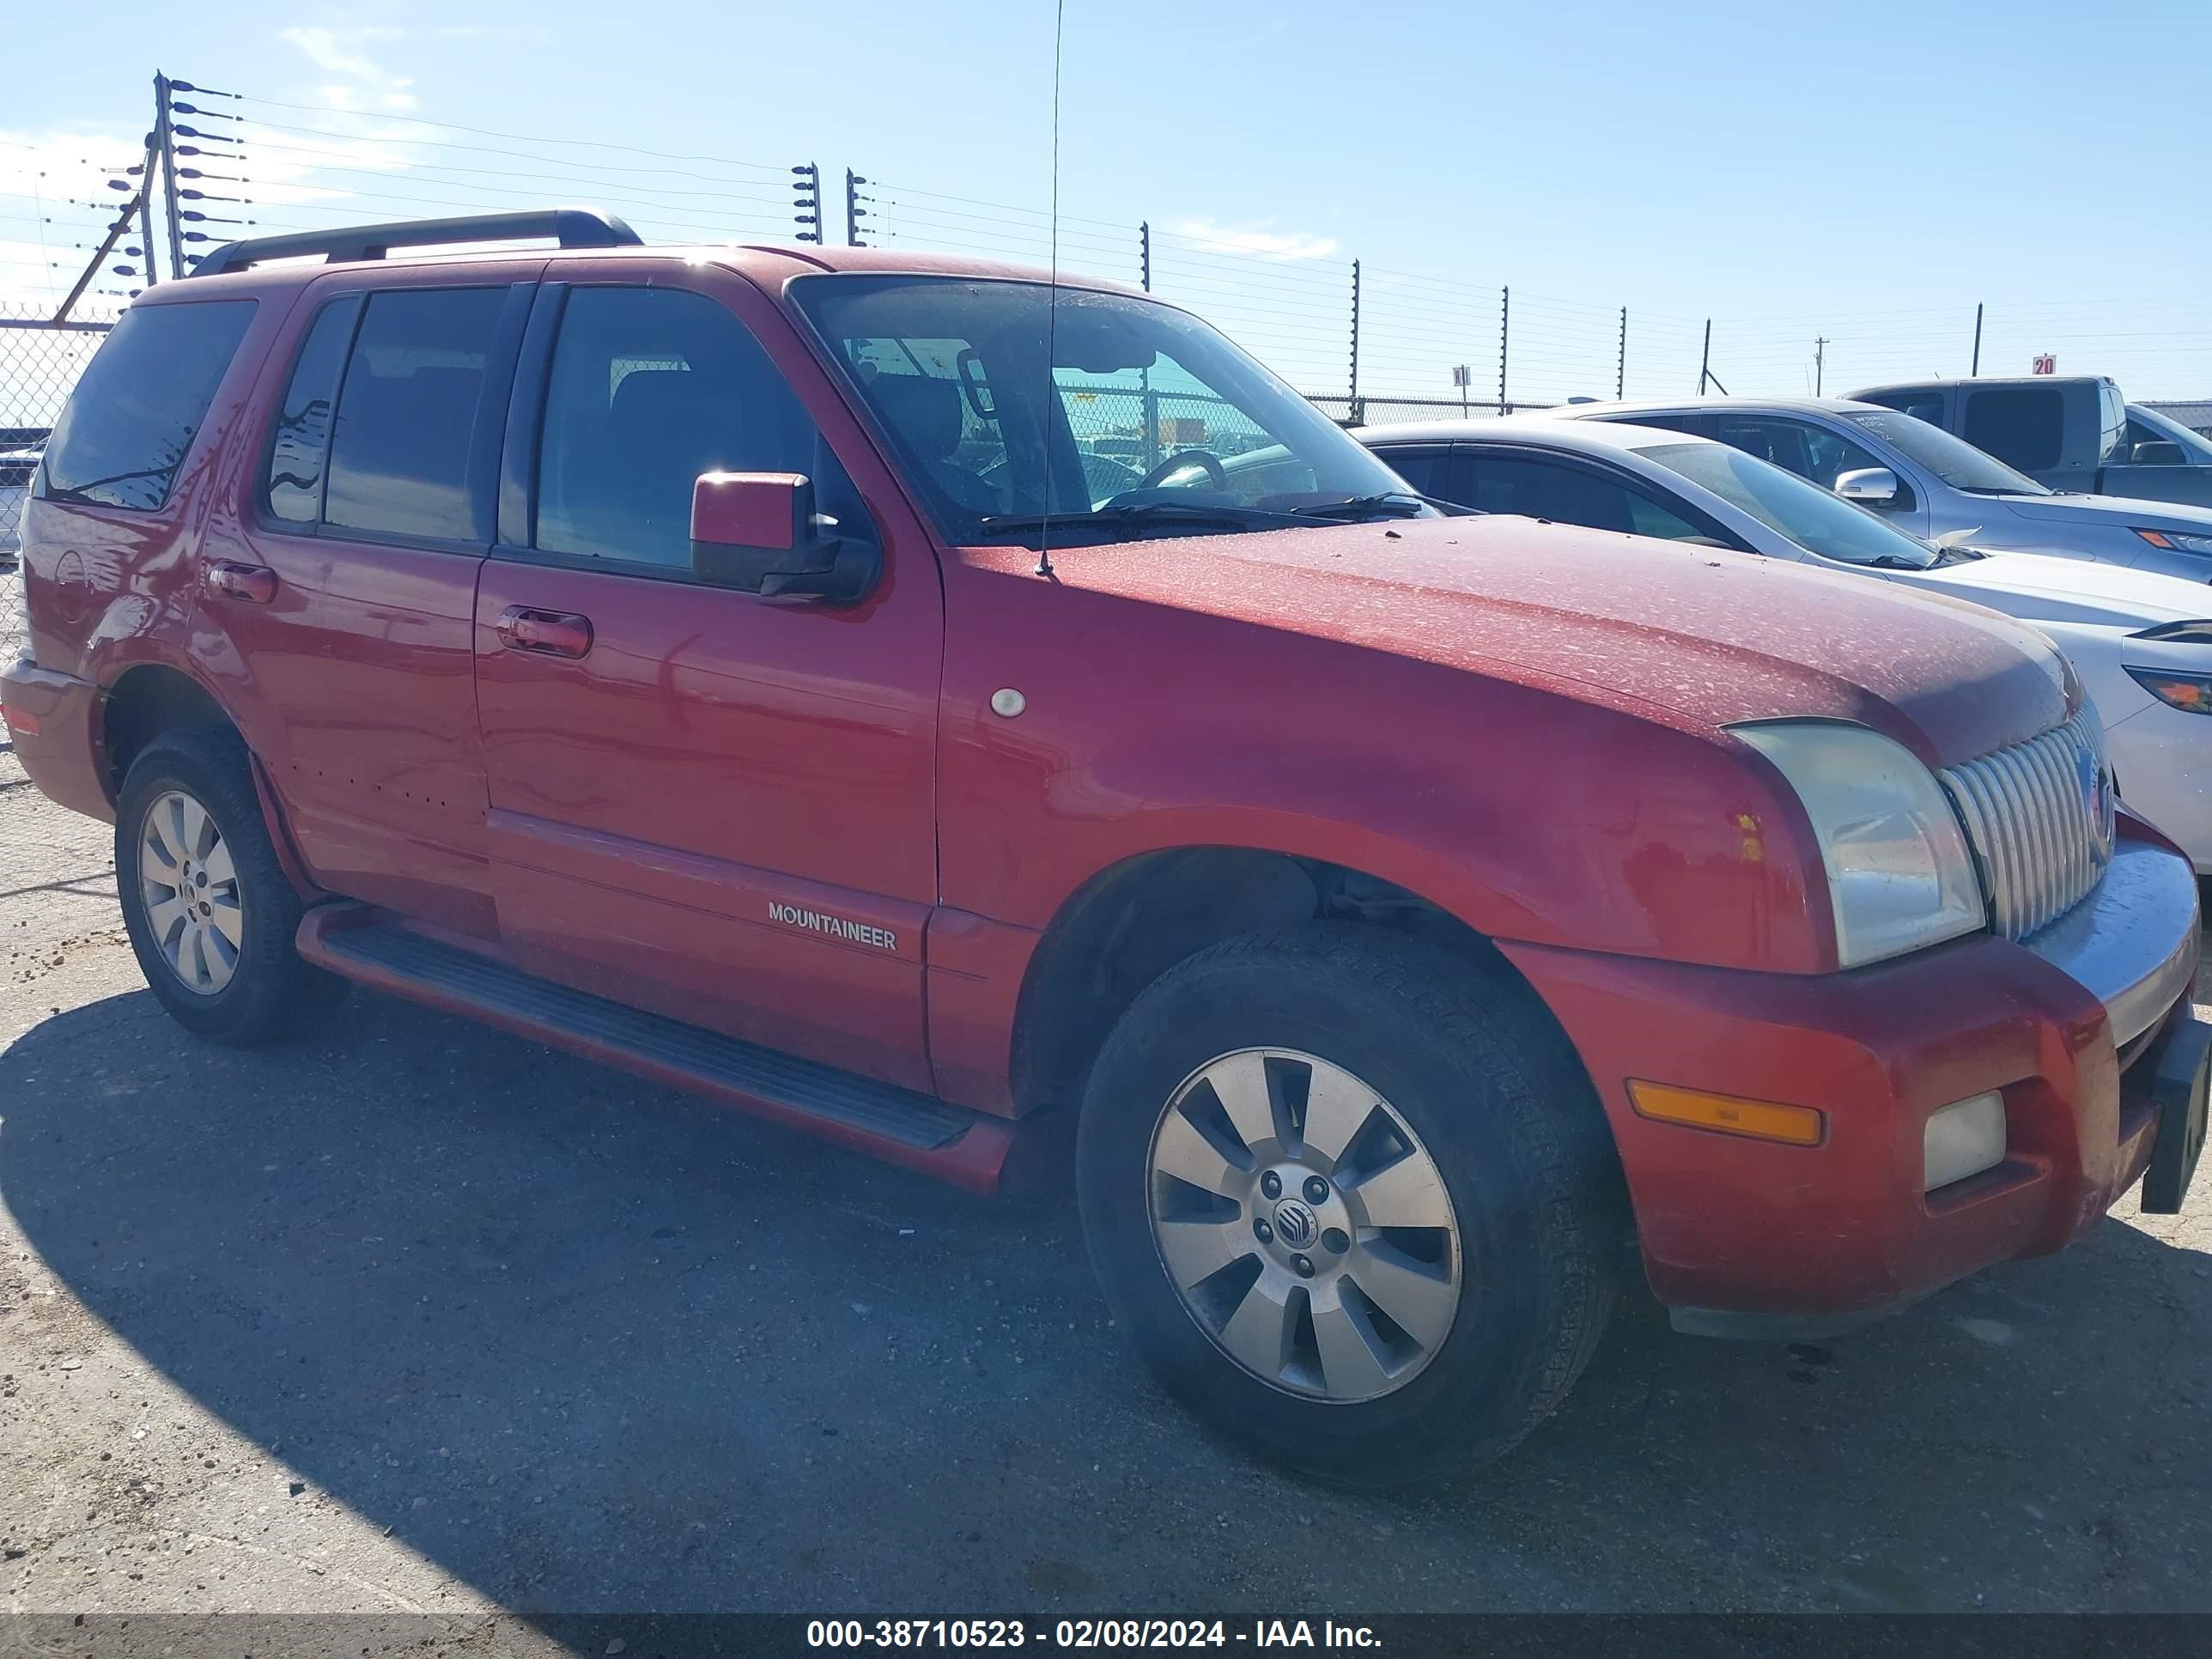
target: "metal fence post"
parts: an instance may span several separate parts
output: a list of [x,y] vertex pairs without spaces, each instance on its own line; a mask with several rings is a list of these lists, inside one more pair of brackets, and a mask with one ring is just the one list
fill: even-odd
[[1361,264],[1356,258],[1352,264],[1351,349],[1350,358],[1349,412],[1351,425],[1364,425],[1364,409],[1358,388],[1358,360],[1360,331]]
[[1501,289],[1501,325],[1499,351],[1498,396],[1498,411],[1501,416],[1509,412],[1508,398],[1508,356],[1510,335],[1510,285]]
[[[1150,378],[1149,364],[1140,370],[1140,415],[1144,433],[1144,452],[1147,472],[1158,466],[1159,459],[1159,421],[1157,394]],[[1149,222],[1139,222],[1140,278],[1143,289],[1149,294],[1152,289],[1152,252]]]
[[[177,173],[170,109],[170,81],[158,70],[154,79],[157,107],[155,136],[160,152],[172,277],[181,278],[185,273],[177,192]],[[149,243],[147,253],[150,283],[154,261],[154,250]],[[145,183],[149,192],[153,183],[150,167]]]

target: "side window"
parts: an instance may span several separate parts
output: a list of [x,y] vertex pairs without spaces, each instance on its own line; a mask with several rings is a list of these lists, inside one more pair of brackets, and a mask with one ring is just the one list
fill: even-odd
[[1416,492],[1439,499],[1452,499],[1448,493],[1450,453],[1447,447],[1425,445],[1406,445],[1380,448],[1375,453]]
[[1796,421],[1723,415],[1716,420],[1714,435],[1724,443],[1831,489],[1841,473],[1883,465],[1873,454],[1848,438],[1823,428]]
[[1972,391],[1967,394],[1963,435],[1966,441],[2016,468],[2031,471],[2057,466],[2062,456],[2063,398],[2058,389],[2018,388]]
[[240,300],[136,306],[124,315],[86,367],[44,452],[45,496],[139,510],[155,510],[166,503],[176,475],[251,320],[256,301]]
[[1514,514],[1594,528],[1630,532],[1636,529],[1629,490],[1613,480],[1565,465],[1476,450],[1468,453],[1472,477],[1465,504],[1489,512]]
[[744,325],[722,305],[703,295],[665,289],[584,286],[566,299],[550,369],[540,441],[535,545],[544,551],[689,569],[691,557],[690,510],[695,479],[710,471],[795,471],[814,479],[818,511],[862,524],[857,495],[784,378]]
[[1710,418],[1704,414],[1693,412],[1637,412],[1619,417],[1619,422],[1664,429],[1696,436],[1711,436]]
[[322,307],[301,346],[271,434],[264,478],[264,501],[274,517],[289,523],[312,524],[319,517],[321,489],[339,374],[360,310],[357,296],[331,301]]
[[493,343],[508,295],[506,287],[447,289],[390,289],[370,295],[348,359],[331,440],[325,521],[331,526],[431,539],[474,540],[484,536],[489,502],[473,500],[469,489],[471,439]]
[[1696,526],[1655,498],[1632,489],[1627,492],[1632,528],[1638,535],[1668,539],[1688,539],[1711,537],[1711,532]]
[[1862,400],[1881,405],[1940,427],[1945,423],[1945,406],[1943,394],[1939,392],[1907,392],[1890,394],[1879,394]]
[[2100,428],[2099,458],[2100,465],[2131,459],[2131,447],[2123,451],[2122,446],[2133,422],[2128,415],[2123,397],[2118,386],[2111,381],[2100,382]]

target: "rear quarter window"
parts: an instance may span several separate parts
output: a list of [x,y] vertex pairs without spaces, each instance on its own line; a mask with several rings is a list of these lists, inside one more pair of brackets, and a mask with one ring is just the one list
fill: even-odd
[[157,510],[167,501],[176,475],[253,315],[256,301],[246,299],[137,307],[125,313],[88,366],[44,451],[45,497],[140,510]]

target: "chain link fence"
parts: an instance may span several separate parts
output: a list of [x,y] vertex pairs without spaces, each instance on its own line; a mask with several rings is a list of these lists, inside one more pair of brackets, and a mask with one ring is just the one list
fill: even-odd
[[15,586],[21,580],[19,555],[23,508],[44,444],[84,368],[113,322],[113,315],[97,313],[57,325],[45,311],[0,301],[0,660],[13,660],[27,643],[21,635],[21,611]]
[[1553,403],[1512,400],[1501,404],[1495,399],[1426,398],[1407,397],[1373,397],[1320,396],[1307,394],[1307,400],[1344,427],[1381,426],[1436,421],[1493,419],[1504,415],[1559,407]]

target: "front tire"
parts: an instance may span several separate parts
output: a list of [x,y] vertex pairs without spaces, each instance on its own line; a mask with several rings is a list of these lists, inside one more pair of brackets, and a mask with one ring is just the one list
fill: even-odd
[[1603,1113],[1576,1057],[1534,994],[1502,963],[1481,963],[1378,928],[1319,924],[1229,941],[1184,961],[1142,994],[1107,1041],[1087,1090],[1079,1132],[1078,1181],[1092,1261],[1112,1310],[1169,1391],[1216,1429],[1267,1458],[1337,1485],[1381,1487],[1426,1480],[1504,1453],[1560,1402],[1594,1350],[1613,1300],[1611,1249],[1618,1208]]
[[243,743],[227,727],[204,726],[173,730],[155,739],[132,761],[121,791],[114,840],[118,882],[128,936],[149,988],[172,1016],[195,1033],[237,1046],[258,1046],[293,1034],[342,994],[346,982],[302,961],[293,943],[304,907],[281,866],[270,838]]

